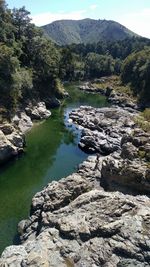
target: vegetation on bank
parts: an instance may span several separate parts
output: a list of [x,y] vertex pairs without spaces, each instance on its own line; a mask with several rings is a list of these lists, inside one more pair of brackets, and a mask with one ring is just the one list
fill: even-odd
[[144,47],[146,48],[138,52],[135,52],[128,56],[125,60],[122,67],[121,76],[122,81],[126,84],[130,84],[131,89],[141,102],[143,102],[150,103],[150,47]]
[[[72,44],[68,46],[59,47],[45,37],[41,30],[31,23],[30,14],[24,7],[17,9],[9,10],[4,0],[0,0],[0,90],[0,108],[2,115],[6,111],[11,115],[21,105],[32,100],[43,100],[53,96],[60,98],[63,94],[63,87],[61,81],[73,81],[100,78],[104,76],[110,76],[115,77],[112,80],[116,90],[138,98],[141,103],[148,105],[150,101],[150,40],[142,37],[129,37],[122,40],[117,40],[109,41],[103,40],[96,43],[78,44]],[[120,76],[121,80],[116,77]]]
[[105,90],[107,88],[114,88],[116,92],[123,94],[133,99],[134,99],[133,92],[131,90],[129,85],[124,85],[121,80],[120,76],[114,75],[107,77],[103,77],[100,79],[95,80],[93,84],[94,87],[98,89],[101,88],[99,89],[103,89]]
[[139,126],[141,128],[145,131],[150,132],[150,108],[146,108],[143,112],[139,113],[141,114],[135,118],[135,121]]
[[19,105],[33,99],[42,99],[56,94],[60,96],[62,87],[59,80],[59,64],[61,55],[59,51],[52,42],[43,37],[41,30],[37,28],[33,23],[32,25],[29,15],[30,13],[24,8],[9,10],[4,0],[0,0],[0,5],[0,75],[0,106],[11,112],[15,110]]

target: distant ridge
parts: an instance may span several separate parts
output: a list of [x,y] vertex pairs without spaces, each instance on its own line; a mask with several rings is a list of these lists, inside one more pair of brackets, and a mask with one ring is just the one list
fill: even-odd
[[139,36],[136,34],[117,22],[110,20],[97,20],[86,18],[88,19],[78,20],[63,20],[55,21],[47,25],[41,27],[44,31],[46,35],[56,43],[59,45],[66,45],[74,43],[78,44],[79,43],[92,43],[97,42],[101,40],[112,40],[110,41],[120,40],[124,39],[128,37]]

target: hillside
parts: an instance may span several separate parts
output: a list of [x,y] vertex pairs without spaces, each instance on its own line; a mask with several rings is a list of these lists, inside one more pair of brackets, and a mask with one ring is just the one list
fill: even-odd
[[88,19],[84,19],[82,20],[64,20],[56,21],[44,26],[42,26],[42,28],[47,36],[49,37],[58,44],[61,45],[65,45],[73,43],[92,43],[97,42],[101,40],[120,40],[124,39],[128,37],[137,36],[137,35],[122,25],[114,21],[108,20],[98,20]]

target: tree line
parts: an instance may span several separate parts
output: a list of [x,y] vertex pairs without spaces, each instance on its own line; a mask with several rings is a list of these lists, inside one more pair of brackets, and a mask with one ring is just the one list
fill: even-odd
[[69,46],[59,47],[44,36],[43,32],[31,22],[30,13],[24,8],[10,10],[4,0],[0,0],[0,107],[4,107],[12,112],[20,105],[32,99],[38,99],[42,100],[52,96],[62,97],[63,93],[61,81],[67,80],[71,81],[98,78],[102,76],[108,76],[114,74],[121,75],[123,83],[130,83],[134,93],[142,98],[150,99],[149,89],[150,79],[150,40],[145,38],[135,37],[115,42],[99,42],[96,44],[73,44]]
[[4,0],[0,0],[0,105],[14,111],[19,104],[30,99],[42,99],[54,95],[61,96],[62,92],[59,83],[59,65],[61,56],[59,51],[53,43],[45,38],[41,30],[31,23],[30,14],[24,7],[17,9],[9,10]]

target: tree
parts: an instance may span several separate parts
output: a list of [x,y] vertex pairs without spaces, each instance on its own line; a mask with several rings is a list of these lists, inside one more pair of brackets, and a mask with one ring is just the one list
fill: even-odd
[[12,13],[13,19],[13,24],[15,28],[15,34],[16,40],[20,40],[27,34],[29,25],[30,25],[31,18],[29,17],[30,13],[30,12],[27,11],[24,6],[22,8],[18,9],[14,8]]
[[6,107],[9,108],[14,108],[15,105],[18,99],[20,94],[19,90],[16,86],[16,75],[19,69],[19,63],[18,59],[14,56],[14,51],[13,49],[8,47],[5,45],[1,44],[0,47],[0,99],[2,106],[4,103]]
[[88,78],[98,78],[98,77],[110,75],[114,73],[114,61],[112,57],[107,55],[101,55],[94,53],[90,53],[86,56],[85,63],[85,71]]
[[14,28],[12,24],[12,17],[11,12],[8,8],[7,10],[7,6],[4,0],[0,0],[0,42],[2,42],[8,45],[12,45],[12,44],[14,41]]
[[150,101],[150,48],[146,47],[148,48],[146,48],[139,52],[134,53],[128,56],[125,60],[123,64],[121,78],[124,83],[130,83],[132,89],[134,93],[134,94],[139,96],[140,100],[145,101]]

